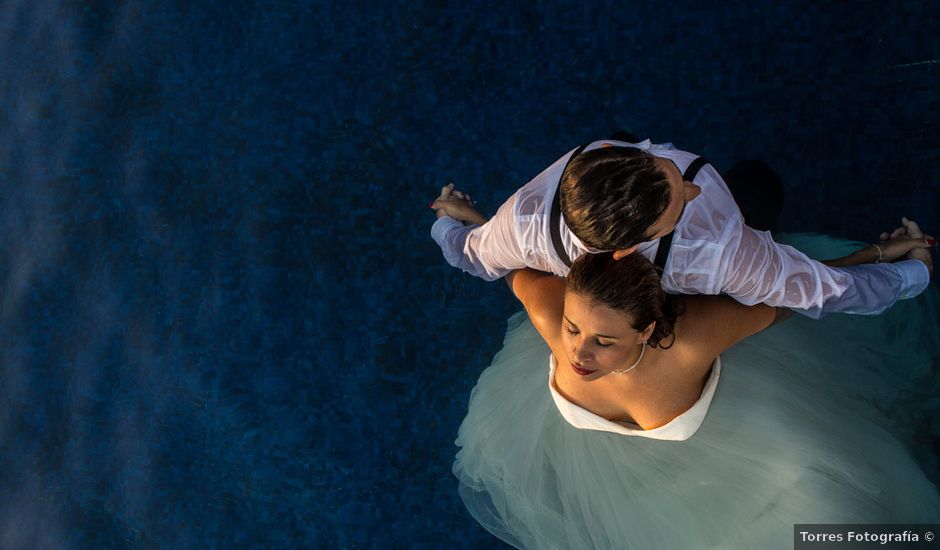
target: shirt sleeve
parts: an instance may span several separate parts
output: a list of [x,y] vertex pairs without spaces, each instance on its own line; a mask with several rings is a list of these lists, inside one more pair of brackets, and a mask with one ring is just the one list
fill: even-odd
[[496,215],[484,224],[464,226],[461,222],[446,216],[440,218],[432,225],[431,236],[441,248],[445,259],[452,266],[488,281],[496,280],[503,277],[513,270],[526,268],[524,253],[517,240],[513,211],[515,202],[514,197],[501,206]]
[[914,297],[924,290],[929,282],[929,274],[922,262],[910,261],[834,268],[809,258],[792,247],[774,242],[769,233],[756,231],[744,225],[738,247],[728,247],[729,257],[722,261],[727,264],[722,291],[744,304],[764,303],[771,306],[791,308],[812,318],[819,318],[830,313],[879,314],[898,300]]

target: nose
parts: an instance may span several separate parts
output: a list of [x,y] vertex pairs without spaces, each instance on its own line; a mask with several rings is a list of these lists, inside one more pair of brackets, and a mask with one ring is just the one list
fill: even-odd
[[572,356],[575,361],[579,363],[583,363],[591,357],[587,349],[587,347],[581,339],[575,339],[572,343]]

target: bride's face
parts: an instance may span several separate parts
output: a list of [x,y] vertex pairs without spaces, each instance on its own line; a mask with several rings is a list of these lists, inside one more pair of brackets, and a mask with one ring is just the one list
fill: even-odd
[[564,345],[566,368],[572,369],[578,376],[585,380],[593,380],[604,376],[615,370],[621,370],[630,366],[639,356],[641,343],[646,341],[652,332],[654,323],[641,332],[633,328],[633,321],[629,315],[613,309],[579,293],[568,291],[565,298],[564,316],[562,322],[562,341]]

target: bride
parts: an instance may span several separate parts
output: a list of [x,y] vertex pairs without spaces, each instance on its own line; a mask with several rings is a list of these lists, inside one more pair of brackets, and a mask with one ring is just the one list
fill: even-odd
[[[456,442],[460,448],[454,466],[462,498],[473,516],[496,536],[519,548],[791,548],[794,523],[920,523],[940,520],[940,494],[906,447],[927,434],[913,432],[912,419],[922,418],[937,376],[929,370],[940,353],[937,295],[932,289],[876,318],[794,319],[754,336],[789,313],[761,305],[747,307],[723,296],[668,296],[661,290],[657,269],[638,253],[616,261],[607,253],[579,257],[566,280],[528,269],[514,272],[506,279],[527,312],[510,318],[504,346],[480,377]],[[924,241],[918,226],[906,221],[906,227],[879,246],[887,259],[899,258]],[[870,247],[838,259],[840,266],[874,260],[880,254]],[[846,242],[813,236],[802,245],[845,252]],[[930,255],[910,254],[930,264]]]

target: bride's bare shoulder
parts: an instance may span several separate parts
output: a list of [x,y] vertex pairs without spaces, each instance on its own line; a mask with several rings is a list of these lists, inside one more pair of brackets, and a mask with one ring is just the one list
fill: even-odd
[[736,342],[767,327],[773,322],[776,312],[775,308],[760,304],[749,306],[742,304],[727,296],[709,296],[699,295],[679,297],[683,311],[676,323],[677,339],[682,341],[686,347],[699,350],[704,353],[716,355]]

